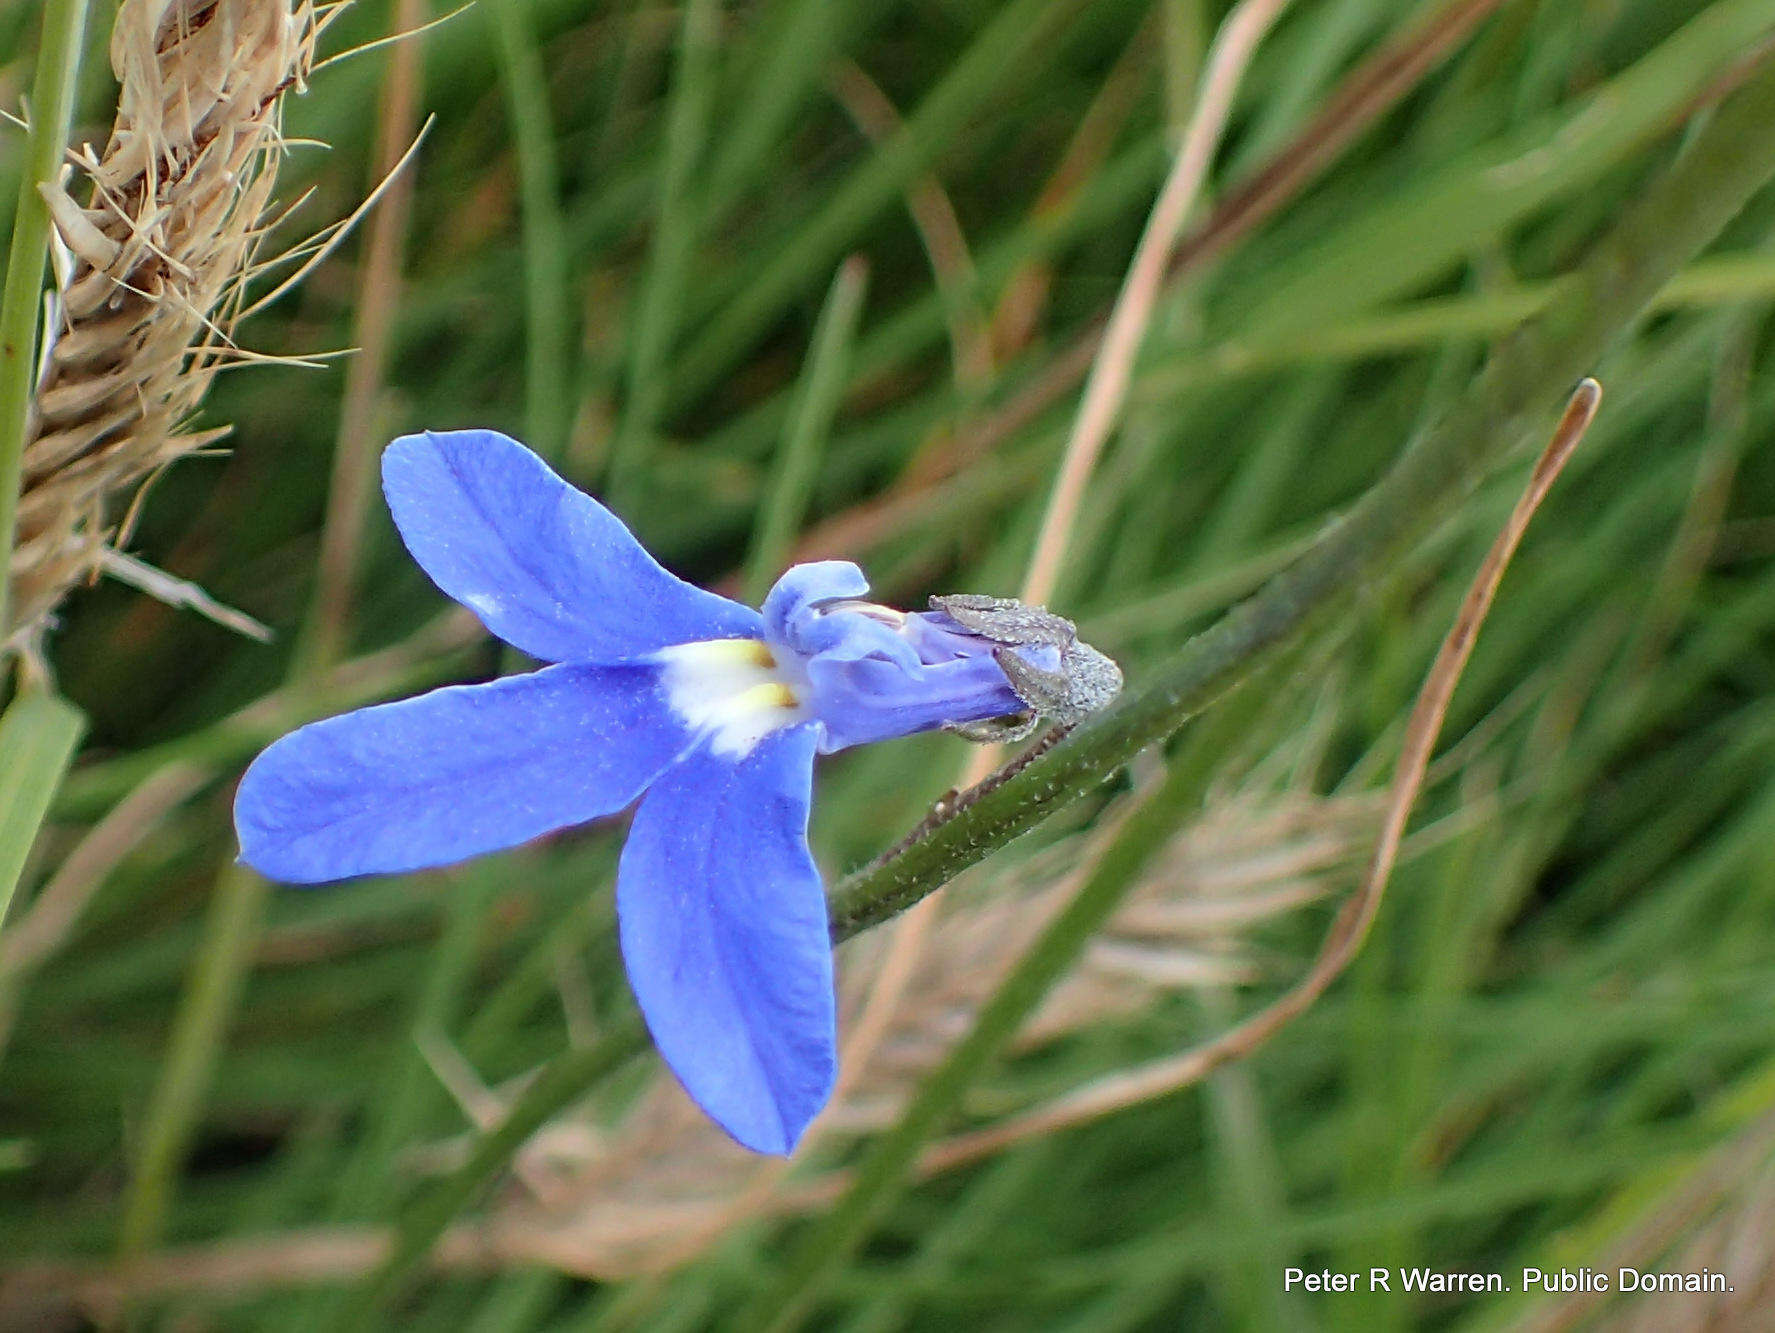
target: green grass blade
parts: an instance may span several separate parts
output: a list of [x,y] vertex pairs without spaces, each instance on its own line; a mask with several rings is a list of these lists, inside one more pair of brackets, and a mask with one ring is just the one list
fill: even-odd
[[259,936],[269,883],[243,865],[234,865],[219,877],[212,895],[203,946],[180,1003],[175,1024],[147,1112],[130,1183],[125,1194],[118,1238],[119,1253],[126,1258],[144,1253],[162,1239],[173,1197],[174,1183],[185,1161],[250,960],[250,946]]
[[501,78],[509,108],[520,181],[526,337],[525,372],[526,442],[546,459],[558,460],[564,451],[572,408],[569,381],[572,364],[574,282],[569,267],[561,205],[556,137],[547,99],[548,79],[524,0],[492,0],[486,11],[495,33]]
[[1267,275],[1264,292],[1240,317],[1241,334],[1254,337],[1311,327],[1406,291],[1447,271],[1538,208],[1576,194],[1655,136],[1671,132],[1698,91],[1775,25],[1775,0],[1718,0],[1632,66],[1584,98],[1574,109],[1557,111],[1496,142],[1482,146],[1394,196],[1378,201],[1355,219]]
[[645,460],[644,450],[658,427],[669,385],[668,356],[677,337],[700,220],[700,198],[694,187],[697,168],[705,153],[713,94],[719,8],[714,0],[689,0],[684,6],[655,214],[652,245],[635,313],[626,377],[627,402],[608,460],[608,483],[614,504],[623,509]]
[[42,690],[26,688],[0,716],[0,927],[4,924],[7,911],[24,870],[28,854],[86,725],[81,712],[70,704]]
[[1062,26],[1079,12],[1075,0],[1013,0],[993,19],[899,131],[869,162],[852,175],[816,216],[779,246],[757,274],[712,319],[685,351],[677,389],[688,398],[704,391],[773,319],[840,254],[858,229],[893,200],[1008,77],[1034,78],[1044,57],[1052,53]]
[[808,363],[790,411],[788,425],[773,470],[746,564],[743,585],[744,600],[758,605],[784,566],[806,511],[826,441],[848,380],[851,353],[867,287],[867,267],[859,257],[840,266],[816,323]]

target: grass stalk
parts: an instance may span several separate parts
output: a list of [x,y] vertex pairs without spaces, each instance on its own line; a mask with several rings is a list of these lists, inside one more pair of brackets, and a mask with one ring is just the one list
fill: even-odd
[[226,437],[228,428],[195,424],[198,408],[221,369],[263,359],[238,346],[231,331],[247,313],[246,286],[270,265],[259,252],[274,218],[270,200],[286,144],[280,133],[282,97],[305,78],[321,19],[310,1],[182,0],[177,5],[124,0],[112,20],[110,52],[119,87],[117,111],[102,151],[83,153],[66,188],[59,177],[37,182],[69,260],[58,280],[56,340],[38,384],[23,450],[11,551],[10,632],[32,652],[70,590],[108,570],[201,608],[210,599],[126,556],[144,487],[174,461]]
[[[32,94],[31,130],[18,194],[0,310],[0,535],[8,552],[12,551],[24,448],[28,434],[37,366],[36,335],[41,313],[41,291],[52,227],[48,204],[38,187],[56,183],[71,123],[88,8],[87,0],[46,0]],[[8,638],[9,578],[0,578],[0,644]]]
[[645,463],[645,450],[659,427],[670,381],[668,358],[677,337],[701,216],[701,197],[696,185],[698,167],[705,157],[714,92],[719,13],[717,0],[690,0],[683,8],[676,67],[665,128],[665,146],[655,207],[652,243],[635,313],[626,372],[627,403],[611,449],[608,468],[609,491],[618,509],[625,507]]
[[1230,14],[1212,44],[1193,111],[1174,162],[1150,216],[1098,348],[1062,462],[1052,488],[1022,592],[1024,601],[1043,604],[1053,595],[1088,480],[1120,417],[1174,248],[1198,200],[1231,111],[1235,93],[1259,43],[1287,6],[1288,0],[1244,0]]
[[141,1255],[157,1244],[163,1235],[177,1177],[184,1162],[221,1045],[236,1004],[269,893],[269,883],[243,865],[233,865],[222,874],[212,894],[200,952],[181,1000],[153,1094],[143,1121],[143,1133],[123,1205],[118,1242],[119,1255],[126,1259]]

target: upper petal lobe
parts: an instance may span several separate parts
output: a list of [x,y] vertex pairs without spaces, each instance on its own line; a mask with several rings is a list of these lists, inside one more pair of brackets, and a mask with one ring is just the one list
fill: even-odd
[[383,485],[392,515],[410,552],[442,591],[474,611],[493,634],[533,656],[553,662],[612,662],[692,640],[759,635],[761,620],[753,610],[687,584],[661,567],[610,511],[557,476],[537,455],[507,436],[484,429],[407,435],[393,442],[382,455]]
[[893,626],[905,618],[878,606],[872,610],[892,618],[893,624],[878,619],[853,601],[869,589],[861,568],[849,561],[821,561],[795,565],[785,572],[769,592],[762,609],[766,638],[803,658],[823,657],[829,660],[854,660],[874,655],[898,663],[909,671],[918,668],[918,654]]
[[638,810],[619,868],[617,899],[621,944],[630,982],[660,1052],[694,1099],[741,1144],[758,1152],[788,1153],[831,1094],[836,1066],[833,970],[825,897],[805,838],[815,735],[802,725],[766,737],[738,764],[701,748],[656,780]]
[[762,609],[767,635],[774,641],[800,648],[797,631],[808,609],[826,601],[859,597],[868,590],[868,581],[854,562],[829,560],[794,565],[782,574],[766,596]]
[[271,879],[303,883],[431,867],[517,844],[542,834],[620,810],[694,742],[659,691],[659,671],[649,665],[557,666],[480,685],[448,687],[408,700],[371,707],[303,727],[272,745],[249,767],[236,796],[235,817],[244,860]]

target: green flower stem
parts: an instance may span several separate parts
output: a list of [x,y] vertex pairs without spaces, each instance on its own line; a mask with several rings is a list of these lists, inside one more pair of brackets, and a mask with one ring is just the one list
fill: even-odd
[[[1418,440],[1343,521],[1215,627],[1189,642],[1145,684],[906,847],[839,884],[832,897],[833,939],[840,942],[904,909],[1064,805],[1089,792],[1143,747],[1165,738],[1283,649],[1348,593],[1373,578],[1498,464],[1510,459],[1669,278],[1709,242],[1775,172],[1775,74],[1766,69],[1726,101],[1681,157],[1599,243],[1545,316],[1504,344],[1480,380],[1447,417]],[[359,1294],[353,1327],[372,1326],[381,1303],[398,1291],[450,1221],[505,1164],[524,1139],[645,1045],[640,1022],[630,1017],[595,1047],[563,1056],[545,1069],[500,1127],[481,1141],[470,1161],[419,1200],[399,1221],[394,1251]],[[983,1015],[978,1032],[1010,1015],[1027,988],[1041,983],[1112,896],[1118,878],[1137,872],[1152,830],[1126,835],[1064,918],[1068,942],[1047,936],[1014,996]],[[865,1158],[867,1179],[889,1186],[950,1095],[941,1074],[936,1089],[920,1096],[906,1140],[896,1131]],[[865,1229],[876,1205],[858,1193],[847,1227]],[[1176,806],[1156,797],[1141,817],[1155,825]],[[1174,797],[1187,777],[1173,775],[1164,788]],[[827,1259],[804,1252],[800,1262],[822,1268]]]
[[1143,747],[1172,733],[1335,605],[1339,597],[1373,578],[1498,465],[1516,455],[1613,341],[1637,317],[1665,283],[1723,228],[1775,171],[1775,70],[1766,70],[1726,101],[1683,156],[1592,251],[1546,314],[1503,344],[1472,391],[1404,453],[1382,480],[1294,564],[1210,629],[1188,642],[1143,685],[916,840],[841,883],[831,897],[835,934],[847,935],[887,920],[1103,781]]
[[3,924],[33,842],[47,812],[53,794],[71,760],[84,726],[84,718],[75,707],[39,688],[25,688],[0,717],[0,924]]
[[[21,177],[0,311],[0,538],[9,554],[13,545],[22,459],[35,380],[36,342],[44,268],[50,239],[51,219],[38,185],[55,182],[69,132],[87,14],[87,0],[48,0],[44,7],[37,66],[32,87],[31,128],[25,169]],[[0,640],[6,637],[9,579],[0,578]]]

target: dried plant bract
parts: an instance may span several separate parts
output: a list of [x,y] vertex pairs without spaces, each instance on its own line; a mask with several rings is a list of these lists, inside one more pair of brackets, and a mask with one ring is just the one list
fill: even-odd
[[309,0],[124,0],[117,11],[109,53],[121,88],[115,125],[101,155],[83,148],[63,185],[45,191],[59,237],[56,291],[24,461],[18,528],[11,564],[11,620],[0,635],[10,649],[32,652],[56,607],[75,584],[105,570],[112,550],[126,541],[134,497],[160,469],[225,433],[195,428],[191,420],[218,368],[243,356],[229,335],[267,225],[279,155],[281,99],[305,80],[319,23]]

